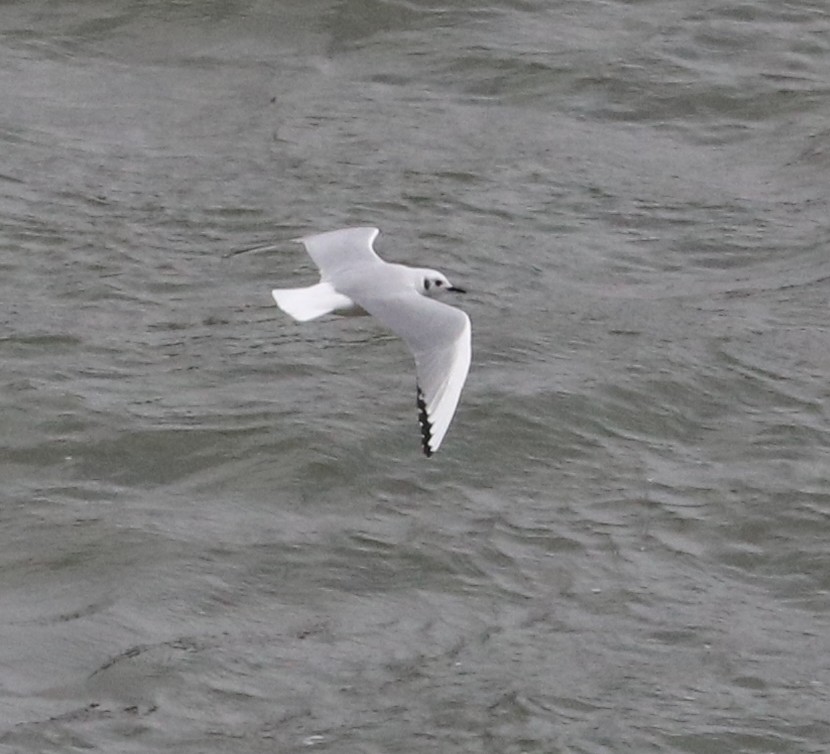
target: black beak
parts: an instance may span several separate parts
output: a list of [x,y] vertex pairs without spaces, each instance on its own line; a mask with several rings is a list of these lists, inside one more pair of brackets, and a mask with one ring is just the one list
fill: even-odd
[[452,292],[466,294],[467,290],[457,287],[453,286],[449,286],[446,290]]

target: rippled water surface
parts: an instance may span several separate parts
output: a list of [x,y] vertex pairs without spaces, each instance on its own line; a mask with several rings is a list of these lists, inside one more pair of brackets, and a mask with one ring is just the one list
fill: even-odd
[[[378,0],[265,2],[27,2],[0,9],[0,752],[330,752],[819,753],[830,751],[830,336],[829,331],[830,13],[825,2],[771,2]],[[377,224],[384,258],[439,268],[470,291],[461,304],[474,321],[474,362],[458,413],[441,451],[428,461],[419,452],[412,363],[404,345],[368,319],[292,323],[271,304],[270,287],[313,283],[316,270],[299,246],[230,257],[233,250],[351,224]]]

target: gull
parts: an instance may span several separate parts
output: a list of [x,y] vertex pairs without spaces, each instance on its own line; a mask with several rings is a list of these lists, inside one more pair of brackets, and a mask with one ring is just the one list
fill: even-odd
[[298,321],[304,322],[332,313],[345,316],[372,315],[406,342],[415,359],[417,403],[423,452],[428,457],[438,450],[452,421],[471,363],[471,324],[466,312],[432,298],[446,291],[464,293],[463,289],[453,286],[443,274],[435,270],[385,262],[374,252],[373,243],[380,231],[373,227],[352,227],[293,239],[303,244],[320,272],[320,282],[307,288],[276,288],[271,293],[279,308]]

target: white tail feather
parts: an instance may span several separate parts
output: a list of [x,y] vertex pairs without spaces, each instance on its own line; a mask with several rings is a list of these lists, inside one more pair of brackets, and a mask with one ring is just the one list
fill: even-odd
[[346,296],[337,292],[330,283],[322,282],[309,287],[288,289],[272,289],[272,295],[278,307],[298,321],[308,321],[338,310],[349,309],[354,306],[353,301]]

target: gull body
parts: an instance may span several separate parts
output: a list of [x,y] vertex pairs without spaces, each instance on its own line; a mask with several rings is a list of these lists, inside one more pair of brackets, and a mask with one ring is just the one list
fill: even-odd
[[471,361],[471,327],[469,318],[464,312],[432,298],[445,291],[464,293],[463,289],[453,286],[443,274],[435,270],[385,262],[377,256],[372,245],[379,232],[376,227],[356,227],[307,236],[296,240],[302,243],[321,272],[320,283],[304,288],[274,289],[271,294],[278,306],[296,320],[304,322],[332,313],[343,316],[372,315],[405,340],[415,358],[417,374],[417,401],[424,453],[429,456],[440,447],[455,412]]

